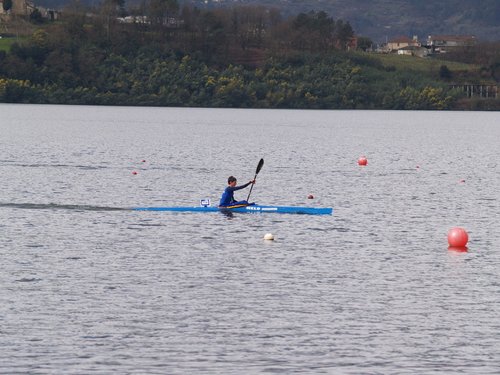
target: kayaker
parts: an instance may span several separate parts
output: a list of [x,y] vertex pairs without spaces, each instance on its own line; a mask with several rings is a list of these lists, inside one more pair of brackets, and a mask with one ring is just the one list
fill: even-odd
[[239,201],[235,201],[234,196],[234,191],[243,189],[247,187],[252,184],[255,184],[255,179],[254,179],[243,185],[237,187],[237,179],[233,176],[228,177],[228,185],[224,191],[222,195],[220,200],[219,207],[224,207],[243,204],[249,204],[246,200]]

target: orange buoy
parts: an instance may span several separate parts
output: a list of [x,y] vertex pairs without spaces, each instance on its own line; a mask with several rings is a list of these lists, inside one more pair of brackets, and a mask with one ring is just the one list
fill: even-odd
[[358,161],[358,165],[362,166],[366,166],[367,164],[367,158],[364,156],[363,156],[359,158]]
[[311,194],[310,193],[307,197],[307,199],[314,199],[314,196]]
[[462,248],[466,246],[468,241],[468,235],[466,231],[462,228],[458,227],[454,227],[449,230],[448,235],[448,242],[451,248]]

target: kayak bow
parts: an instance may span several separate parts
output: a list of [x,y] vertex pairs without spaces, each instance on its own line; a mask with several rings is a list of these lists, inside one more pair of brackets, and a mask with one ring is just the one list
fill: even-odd
[[249,213],[272,213],[295,214],[324,215],[331,215],[334,209],[330,208],[302,207],[294,206],[265,206],[256,204],[254,205],[243,205],[223,207],[205,207],[201,206],[193,207],[141,207],[133,208],[133,210],[140,211],[159,211],[182,212],[226,212]]

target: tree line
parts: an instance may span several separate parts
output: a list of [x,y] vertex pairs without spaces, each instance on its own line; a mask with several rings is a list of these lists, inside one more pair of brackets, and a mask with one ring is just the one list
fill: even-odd
[[351,109],[449,109],[454,107],[460,95],[433,76],[426,76],[410,71],[396,71],[383,66],[377,59],[349,52],[355,32],[347,21],[337,20],[323,12],[309,12],[285,19],[275,8],[256,6],[237,6],[229,8],[201,9],[187,5],[182,7],[174,0],[148,0],[128,9],[122,0],[106,0],[90,11],[76,2],[64,10],[61,21],[42,25],[25,42],[13,44],[9,52],[0,52],[0,102],[117,105],[189,106],[218,107]]

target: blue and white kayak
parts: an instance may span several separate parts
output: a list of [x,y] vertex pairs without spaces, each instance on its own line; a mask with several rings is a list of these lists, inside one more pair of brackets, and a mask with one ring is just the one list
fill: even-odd
[[331,215],[334,209],[330,208],[304,207],[292,206],[266,206],[254,204],[249,205],[242,205],[223,207],[214,207],[210,206],[206,207],[202,206],[188,207],[139,207],[133,208],[133,210],[142,211],[159,211],[182,212],[221,212],[225,213],[229,212],[246,213],[271,213],[294,214],[321,215]]

